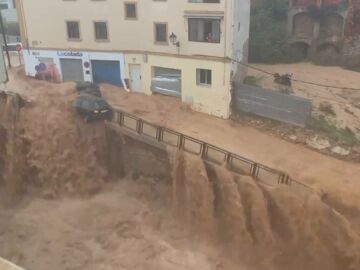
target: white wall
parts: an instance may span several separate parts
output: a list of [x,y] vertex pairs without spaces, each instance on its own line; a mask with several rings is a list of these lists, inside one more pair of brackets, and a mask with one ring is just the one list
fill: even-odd
[[[72,51],[63,51],[41,50],[23,50],[23,55],[25,62],[25,72],[27,76],[35,77],[37,72],[35,68],[40,63],[39,58],[52,58],[54,64],[55,64],[60,75],[60,80],[62,79],[61,75],[61,71],[60,58],[75,59],[81,59],[85,62],[89,62],[92,60],[99,60],[120,61],[121,78],[125,79],[125,74],[124,55],[120,53],[110,53],[88,52],[84,51],[78,52],[70,56],[66,56],[63,52],[67,53]],[[84,68],[84,81],[92,81],[92,73],[86,74]]]
[[18,21],[17,16],[17,14],[16,9],[12,9],[14,8],[11,9],[1,10],[4,21],[5,22],[11,23],[16,22]]
[[[248,47],[250,27],[250,7],[251,5],[250,0],[234,0],[234,18],[233,23],[232,54],[231,58],[239,61],[247,63],[248,59]],[[246,67],[235,62],[233,62],[232,66],[232,70],[236,79],[241,79],[246,71]]]
[[3,4],[7,4],[9,9],[11,9],[15,8],[12,0],[0,0],[0,3]]
[[17,22],[17,13],[12,0],[0,0],[1,5],[2,4],[6,4],[8,5],[8,9],[5,9],[1,10],[3,18],[5,22]]
[[[129,64],[138,64],[141,66],[142,78],[142,83],[143,93],[151,96],[151,91],[152,67],[161,67],[181,70],[182,78],[182,101],[188,103],[194,110],[223,118],[229,118],[230,112],[231,90],[230,77],[230,71],[231,65],[227,62],[194,59],[179,57],[152,55],[145,56],[138,54],[125,54],[126,72],[126,76],[129,76]],[[196,77],[196,69],[212,69],[212,84],[209,86],[198,85]]]
[[[226,54],[224,50],[228,49],[226,44],[230,44],[232,15],[232,10],[226,10],[225,6],[234,0],[223,0],[218,4],[190,3],[186,0],[170,0],[166,1],[136,0],[138,9],[138,19],[134,20],[125,19],[124,12],[124,3],[128,0],[109,0],[103,1],[81,0],[72,1],[54,0],[22,0],[26,22],[28,39],[30,47],[46,48],[50,49],[67,48],[88,50],[87,49],[106,51],[112,50],[123,51],[142,51],[189,55],[200,55],[224,57]],[[189,42],[187,20],[185,14],[190,11],[203,15],[207,14],[226,17],[226,22],[222,19],[222,32],[221,43]],[[173,32],[177,35],[181,44],[179,52],[173,44],[159,45],[154,42],[154,22],[166,22],[168,26],[168,36]],[[97,20],[104,20],[108,22],[109,42],[95,42],[93,22]],[[65,20],[75,20],[80,21],[81,41],[68,41]]]

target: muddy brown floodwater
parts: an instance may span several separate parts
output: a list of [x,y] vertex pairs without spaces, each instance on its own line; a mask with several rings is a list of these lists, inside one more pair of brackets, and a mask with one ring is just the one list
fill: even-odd
[[0,104],[0,255],[30,270],[61,269],[177,269],[231,270],[235,269],[258,270],[272,269],[277,270],[356,270],[360,269],[360,241],[358,228],[346,217],[352,214],[339,212],[330,207],[337,202],[331,202],[315,193],[304,194],[288,188],[264,186],[254,181],[251,177],[232,173],[224,167],[207,163],[197,157],[170,148],[159,150],[122,134],[117,128],[101,123],[90,125],[85,124],[76,117],[72,109],[72,102],[75,97],[72,83],[58,86],[42,83],[31,95],[31,103],[19,110],[16,98],[9,97]]
[[192,240],[190,236],[176,223],[172,224],[166,214],[165,208],[150,192],[151,179],[140,179],[138,183],[125,180],[115,184],[109,184],[99,194],[86,199],[75,199],[47,200],[40,198],[26,198],[26,204],[13,209],[0,209],[0,254],[5,257],[29,269],[45,270],[50,268],[55,270],[72,269],[177,269],[215,269],[216,265],[221,264],[221,258],[209,248]]

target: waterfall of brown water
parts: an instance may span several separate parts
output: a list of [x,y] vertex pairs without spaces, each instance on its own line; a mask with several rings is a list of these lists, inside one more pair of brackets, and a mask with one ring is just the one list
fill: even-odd
[[286,187],[266,187],[254,181],[251,177],[233,174],[224,167],[204,163],[200,158],[186,153],[171,150],[170,157],[173,175],[173,205],[175,216],[185,221],[188,227],[193,230],[201,233],[202,237],[216,241],[224,251],[225,256],[232,260],[237,260],[253,269],[284,269],[301,270],[305,269],[350,270],[360,269],[360,243],[359,236],[343,216],[322,202],[321,198],[317,194],[301,195]]

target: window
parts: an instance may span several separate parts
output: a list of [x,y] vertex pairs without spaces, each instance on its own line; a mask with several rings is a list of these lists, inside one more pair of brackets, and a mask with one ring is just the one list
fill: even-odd
[[108,40],[108,33],[107,22],[94,22],[95,34],[95,39],[98,40]]
[[137,19],[137,5],[134,1],[133,3],[127,2],[129,3],[125,3],[125,18],[130,19]]
[[167,25],[167,23],[155,23],[155,43],[160,43],[167,44],[168,42]]
[[212,84],[212,72],[211,70],[203,69],[197,69],[197,84],[200,85],[208,85],[208,86]]
[[194,18],[190,18],[188,19],[189,29],[189,41],[201,42],[216,43],[220,43],[220,37],[221,33],[220,28],[220,19],[208,19]]
[[80,39],[80,35],[79,22],[75,21],[68,21],[66,22],[67,28],[67,33],[68,39]]
[[0,10],[7,9],[8,9],[8,4],[0,4]]
[[189,0],[190,3],[220,3],[220,0]]

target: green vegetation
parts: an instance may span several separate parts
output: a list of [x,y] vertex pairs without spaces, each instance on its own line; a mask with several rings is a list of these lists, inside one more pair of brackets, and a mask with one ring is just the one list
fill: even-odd
[[336,112],[335,112],[333,107],[330,103],[326,102],[322,102],[319,106],[319,110],[325,114],[328,115],[332,116],[336,116]]
[[255,86],[259,86],[259,82],[263,79],[263,76],[259,77],[251,76],[246,76],[244,79],[243,83],[249,85]]
[[296,62],[304,59],[304,52],[295,47],[288,46],[287,15],[288,9],[288,5],[286,1],[278,0],[267,0],[265,6],[252,10],[251,18],[250,33],[249,60],[252,62],[271,63],[283,63]]
[[330,139],[338,143],[340,143],[352,146],[358,144],[359,142],[355,134],[352,130],[347,127],[343,129],[344,128],[338,128],[332,124],[327,121],[324,116],[321,116],[317,117],[310,117],[306,125],[307,128],[312,130],[318,133],[320,133],[326,136]]
[[360,65],[348,65],[348,63],[346,63],[346,66],[345,64],[344,69],[350,70],[351,71],[360,72]]

